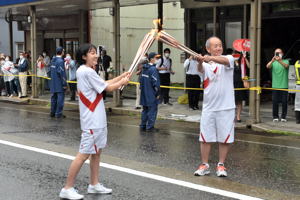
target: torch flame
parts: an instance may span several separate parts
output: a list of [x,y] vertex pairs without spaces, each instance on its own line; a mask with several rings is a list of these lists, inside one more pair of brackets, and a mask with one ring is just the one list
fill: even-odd
[[161,23],[161,19],[154,19],[153,22],[155,29],[160,29],[158,28],[162,26]]

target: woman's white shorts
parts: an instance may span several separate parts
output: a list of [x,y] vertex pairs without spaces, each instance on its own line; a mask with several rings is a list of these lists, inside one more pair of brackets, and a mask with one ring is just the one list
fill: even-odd
[[82,132],[80,145],[79,150],[80,153],[85,154],[95,154],[100,150],[98,149],[102,149],[106,146],[107,140],[107,128],[102,128],[100,129],[95,129],[83,130]]
[[202,114],[200,124],[200,132],[199,141],[201,142],[208,143],[212,142],[227,143],[233,143],[234,141],[234,125],[235,113],[235,109],[231,109],[227,110],[217,111],[202,112]]

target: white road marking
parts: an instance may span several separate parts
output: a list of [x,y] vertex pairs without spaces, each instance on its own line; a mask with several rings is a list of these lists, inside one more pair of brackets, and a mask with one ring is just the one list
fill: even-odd
[[[247,140],[235,139],[235,141],[236,141],[253,144],[264,145],[278,147],[283,148],[287,148],[291,149],[300,150],[300,147],[296,147],[292,146],[282,145],[269,143],[259,142]],[[7,107],[0,107],[10,110],[17,110],[29,112],[41,114],[48,115],[50,114],[44,112],[34,111],[23,109]],[[108,124],[124,126],[140,128],[139,127],[138,125],[128,124],[121,124],[114,122],[108,122]],[[168,132],[179,134],[183,134],[196,135],[195,133],[189,132],[184,132],[171,130]],[[79,117],[68,117],[67,119],[79,120]]]
[[[197,190],[201,191],[215,194],[231,198],[246,200],[262,200],[259,198],[253,197],[246,195],[241,194],[220,189],[210,187],[185,181],[170,178],[145,172],[140,171],[115,165],[113,165],[105,163],[100,163],[100,166],[106,168],[126,173],[155,180],[172,184]],[[76,158],[73,156],[56,152],[43,149],[25,145],[7,141],[3,140],[0,140],[0,144],[2,144],[18,148],[36,152],[61,158],[67,159],[69,160],[73,160]],[[86,161],[87,164],[90,161]]]

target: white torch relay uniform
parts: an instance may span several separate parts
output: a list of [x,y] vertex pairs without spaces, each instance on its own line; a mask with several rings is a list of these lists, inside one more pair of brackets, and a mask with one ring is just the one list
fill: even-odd
[[107,83],[97,75],[97,73],[91,68],[85,65],[81,65],[78,69],[76,73],[77,81],[77,85],[79,97],[80,121],[82,132],[80,145],[79,152],[83,154],[97,154],[98,150],[103,148],[106,146],[107,138],[107,122],[105,109],[104,102],[102,97],[102,93],[105,89],[107,87]]
[[228,66],[212,62],[208,63],[203,63],[203,67],[204,71],[202,74],[203,85],[204,89],[203,106],[202,114],[200,124],[200,132],[199,141],[204,142],[209,142],[232,143],[234,140],[234,129],[235,107],[234,91],[233,80],[234,64],[234,60],[233,56],[229,55],[224,57],[228,58],[229,62]]

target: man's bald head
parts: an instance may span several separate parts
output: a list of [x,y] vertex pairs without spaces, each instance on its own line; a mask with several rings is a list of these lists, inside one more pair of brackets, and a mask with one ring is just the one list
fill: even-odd
[[222,55],[223,51],[223,48],[221,39],[215,36],[211,36],[213,37],[208,38],[205,45],[208,52],[213,56],[218,56]]

